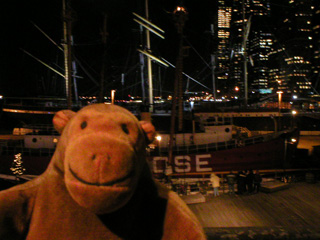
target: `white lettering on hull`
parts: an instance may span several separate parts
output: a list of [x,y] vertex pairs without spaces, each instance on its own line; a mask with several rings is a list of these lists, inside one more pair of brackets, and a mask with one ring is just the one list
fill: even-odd
[[[183,156],[174,156],[173,172],[178,173],[200,172],[210,172],[214,169],[210,166],[211,154],[200,154],[202,155],[197,155],[191,156],[187,155]],[[153,173],[157,174],[158,173],[164,173],[165,170],[167,165],[168,159],[168,157],[164,156],[159,156],[157,157],[153,157]]]
[[211,172],[213,169],[210,167],[201,167],[203,166],[207,166],[209,165],[209,161],[211,157],[211,154],[205,154],[203,155],[196,155],[196,172]]
[[191,161],[190,156],[177,156],[174,158],[175,168],[175,172],[180,173],[190,172],[191,170]]

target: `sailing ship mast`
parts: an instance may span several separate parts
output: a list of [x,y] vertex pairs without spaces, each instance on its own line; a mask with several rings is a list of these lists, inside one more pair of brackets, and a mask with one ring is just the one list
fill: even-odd
[[172,150],[174,141],[175,126],[176,110],[177,101],[178,103],[178,130],[181,132],[183,129],[183,99],[182,80],[183,58],[183,32],[184,24],[187,18],[187,13],[184,7],[178,6],[174,12],[174,16],[176,21],[176,25],[179,37],[179,45],[177,61],[176,66],[175,79],[174,88],[174,92],[172,100],[171,121],[170,131],[169,150],[169,164],[173,163],[172,162],[173,154]]
[[107,35],[108,37],[107,28],[107,16],[108,15],[104,14],[103,23],[103,29],[101,32],[102,41],[103,47],[102,62],[101,66],[100,79],[100,88],[98,100],[99,103],[103,103],[104,88],[105,72],[105,60],[107,53]]
[[248,36],[250,31],[251,21],[251,15],[249,18],[246,23],[245,18],[245,1],[243,0],[242,3],[242,10],[243,28],[243,39],[242,46],[244,62],[243,61],[244,67],[243,65],[244,71],[244,107],[247,108],[248,102],[248,79],[247,60],[247,44]]
[[[153,104],[153,89],[152,70],[152,65],[151,58],[147,56],[148,77],[149,95],[149,112],[153,112],[154,107]],[[151,47],[150,42],[150,32],[148,28],[146,30],[146,45],[147,51],[150,51]],[[149,21],[148,1],[149,0],[146,0],[145,3],[145,10],[146,20]]]
[[[135,13],[132,14],[136,17],[134,20],[136,22],[142,27],[146,29],[146,49],[138,49],[139,52],[147,57],[148,65],[148,88],[149,100],[148,98],[149,109],[148,113],[143,116],[144,120],[146,120],[150,121],[151,119],[151,114],[154,110],[153,95],[153,89],[152,68],[152,60],[157,62],[166,67],[170,66],[169,65],[163,61],[151,54],[150,33],[151,32],[157,36],[163,39],[164,39],[163,32],[164,34],[164,30],[163,30],[148,20],[149,16],[148,7],[148,0],[146,0],[145,4],[146,10],[146,18],[144,18],[139,15]],[[144,88],[143,91],[144,93]],[[147,115],[149,116],[144,116]]]
[[64,41],[63,45],[64,49],[64,56],[65,76],[65,87],[67,102],[68,109],[72,109],[72,85],[71,76],[72,68],[71,49],[72,37],[71,33],[72,23],[71,11],[69,6],[66,2],[66,0],[63,0],[63,29]]

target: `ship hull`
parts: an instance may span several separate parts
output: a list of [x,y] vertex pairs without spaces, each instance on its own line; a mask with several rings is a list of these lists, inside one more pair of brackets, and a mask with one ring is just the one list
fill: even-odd
[[211,172],[215,172],[236,171],[250,169],[271,169],[284,168],[289,166],[291,157],[295,147],[288,143],[285,137],[280,137],[272,140],[251,145],[222,150],[214,150],[200,153],[178,154],[173,155],[172,163],[168,164],[169,160],[168,155],[156,156],[149,156],[148,159],[153,173],[156,178],[162,178],[168,175],[180,177],[187,176],[201,176],[204,174],[208,174]]
[[[231,170],[236,171],[248,169],[271,169],[288,167],[291,158],[298,143],[292,144],[289,140],[292,136],[292,132],[289,133],[282,134],[273,139],[266,141],[262,141],[258,143],[244,144],[243,146],[238,144],[232,146],[226,145],[224,149],[218,148],[219,144],[217,144],[215,149],[209,149],[196,152],[187,152],[173,153],[173,158],[169,168],[168,167],[169,159],[168,154],[157,149],[151,154],[147,158],[149,164],[153,173],[156,178],[162,178],[166,175],[170,174],[182,177],[188,175],[201,175],[205,173],[227,171]],[[47,151],[39,149],[29,149],[23,153],[22,148],[13,149],[9,151],[7,147],[7,150],[2,149],[0,156],[0,174],[12,174],[10,169],[13,165],[16,154],[21,153],[21,159],[23,162],[24,174],[31,175],[39,175],[45,171],[51,159],[54,149]]]

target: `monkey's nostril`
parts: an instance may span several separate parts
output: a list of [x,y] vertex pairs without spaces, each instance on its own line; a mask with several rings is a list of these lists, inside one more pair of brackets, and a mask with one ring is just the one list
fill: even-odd
[[96,155],[93,155],[92,158],[92,160],[95,160],[96,159]]

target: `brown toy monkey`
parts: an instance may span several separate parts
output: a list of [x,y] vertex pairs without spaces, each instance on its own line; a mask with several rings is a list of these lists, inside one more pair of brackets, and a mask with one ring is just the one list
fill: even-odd
[[203,230],[195,216],[177,195],[152,179],[146,160],[145,151],[147,144],[153,140],[155,129],[151,123],[138,121],[135,116],[125,109],[115,105],[96,104],[85,107],[76,113],[69,110],[64,110],[57,113],[53,119],[54,126],[61,134],[56,150],[45,173],[33,180],[0,192],[0,239],[47,239],[95,239],[193,239],[206,239]]

